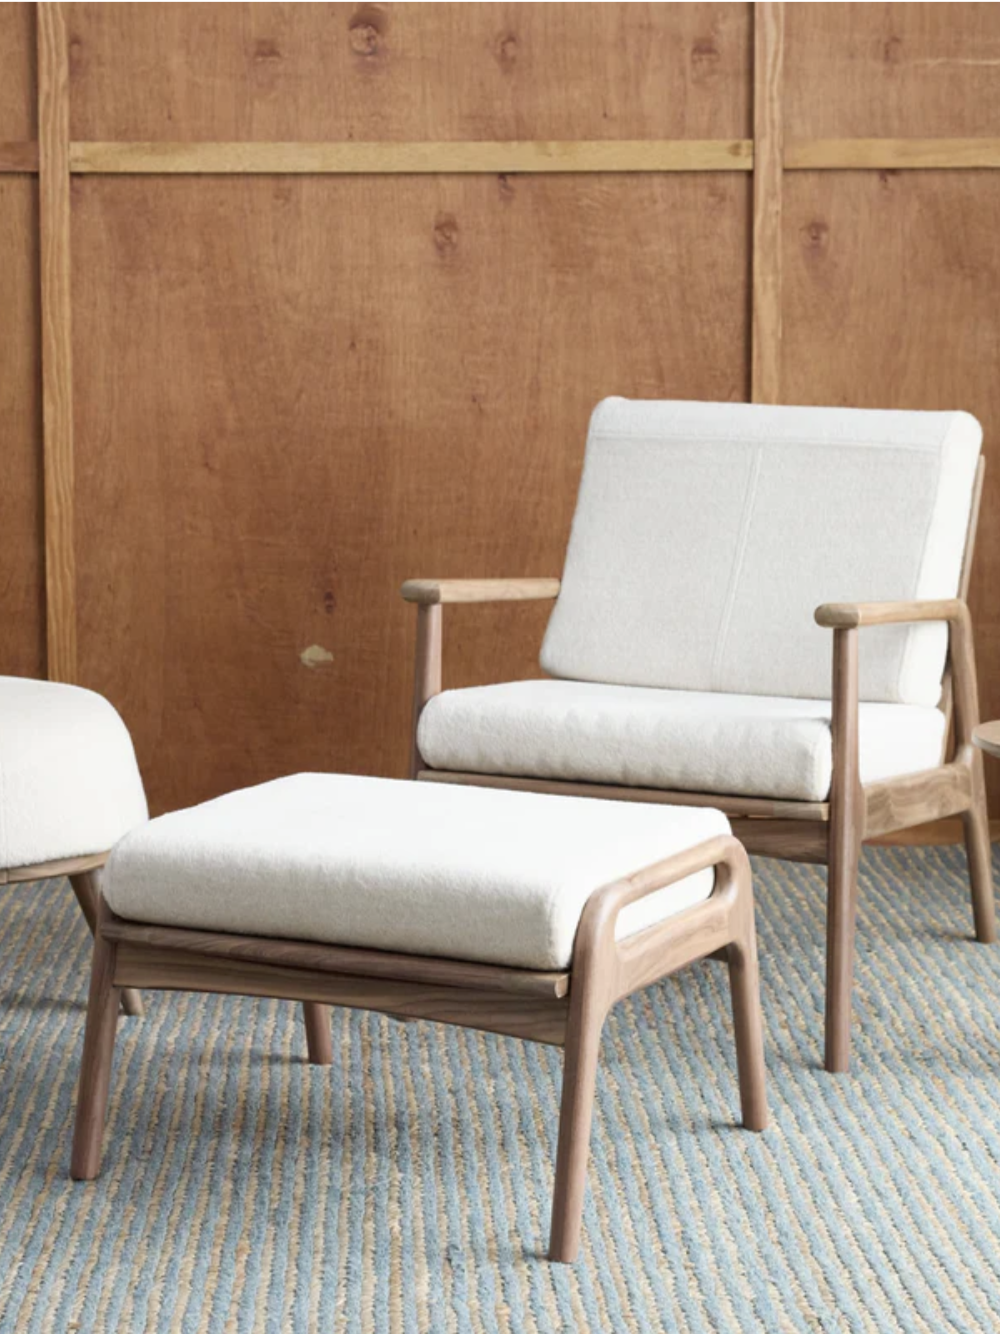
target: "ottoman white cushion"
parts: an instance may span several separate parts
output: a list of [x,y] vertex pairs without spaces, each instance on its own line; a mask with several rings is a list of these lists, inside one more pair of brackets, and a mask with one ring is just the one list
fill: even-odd
[[[124,918],[156,924],[294,939],[540,969],[568,967],[581,914],[589,894],[604,885],[729,830],[727,818],[715,809],[650,805],[340,775],[301,774],[233,793],[196,807],[163,816],[126,836],[114,849],[105,873],[104,893],[111,910]],[[706,899],[715,885],[713,869],[676,883],[624,910],[617,925],[621,937]]]
[[0,677],[0,869],[12,869],[107,851],[125,832],[147,820],[146,799],[129,731],[110,702],[97,693],[76,686],[16,677]]

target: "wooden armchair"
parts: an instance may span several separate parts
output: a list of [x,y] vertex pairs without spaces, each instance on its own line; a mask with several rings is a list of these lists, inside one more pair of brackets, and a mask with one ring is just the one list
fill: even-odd
[[[978,707],[971,622],[965,601],[982,484],[981,429],[968,414],[611,401],[598,405],[593,418],[563,579],[413,580],[403,585],[403,597],[419,607],[412,771],[414,778],[610,798],[719,807],[749,852],[828,865],[826,1067],[833,1072],[848,1069],[859,851],[863,841],[956,813],[963,817],[977,940],[996,939],[982,757],[972,742]],[[555,601],[540,659],[549,679],[442,692],[441,619],[443,603],[551,599]]]

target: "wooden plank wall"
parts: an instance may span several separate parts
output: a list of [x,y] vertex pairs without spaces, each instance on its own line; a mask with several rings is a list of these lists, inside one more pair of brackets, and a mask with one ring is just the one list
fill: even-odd
[[[501,4],[150,4],[0,5],[0,237],[13,262],[0,268],[2,395],[10,480],[0,502],[8,536],[0,671],[42,673],[47,624],[48,670],[108,693],[129,722],[157,811],[299,768],[404,773],[413,623],[396,594],[404,576],[557,574],[571,517],[588,411],[603,394],[971,408],[985,423],[993,463],[974,585],[985,711],[1000,714],[1000,617],[987,593],[999,574],[1000,396],[992,369],[1000,333],[1000,277],[992,236],[1000,179],[1000,9],[984,5]],[[455,685],[534,674],[545,607],[456,608],[447,620],[446,679]],[[61,58],[69,61],[68,113],[52,89]],[[58,263],[68,213],[69,266]]]

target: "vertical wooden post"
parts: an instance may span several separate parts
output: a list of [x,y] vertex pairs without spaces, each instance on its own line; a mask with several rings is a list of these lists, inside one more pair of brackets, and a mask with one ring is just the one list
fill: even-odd
[[421,605],[417,606],[417,631],[410,778],[414,778],[424,766],[417,742],[417,731],[421,712],[427,701],[442,691],[442,608],[440,604]]
[[833,644],[832,737],[833,768],[831,781],[828,856],[827,969],[825,1035],[825,1062],[828,1072],[846,1072],[849,1066],[858,884],[858,866],[864,826],[864,803],[859,774],[859,736],[858,629],[834,629]]
[[40,269],[45,542],[48,678],[72,682],[77,674],[75,599],[73,423],[70,266],[69,76],[67,36],[62,5],[44,2],[37,5]]
[[784,4],[760,0],[754,6],[754,128],[751,357],[751,398],[753,402],[779,403],[782,323],[782,197],[783,175],[783,109],[782,86],[784,36]]

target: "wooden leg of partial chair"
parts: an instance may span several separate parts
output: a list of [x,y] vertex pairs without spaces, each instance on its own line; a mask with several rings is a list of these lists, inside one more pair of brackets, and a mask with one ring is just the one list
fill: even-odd
[[316,1065],[330,1065],[333,1060],[332,1038],[329,1006],[321,1003],[303,1002],[303,1008],[309,1063]]
[[600,1006],[578,999],[578,1004],[572,1004],[566,1035],[557,1156],[551,1222],[549,1257],[552,1261],[570,1263],[576,1259],[580,1243],[592,1117],[601,1036],[604,1014]]
[[[99,895],[99,871],[88,871],[69,876],[70,883],[92,935],[94,933]],[[121,991],[122,1008],[127,1015],[141,1018],[144,1013],[143,1003],[139,992],[131,988],[126,988]]]
[[763,1131],[768,1123],[763,1035],[756,942],[751,905],[748,930],[741,939],[728,946],[728,959],[743,1126],[750,1130]]
[[70,1175],[77,1180],[89,1180],[99,1174],[103,1133],[106,1112],[120,997],[118,988],[114,988],[115,946],[103,939],[98,928],[95,938],[87,1018],[78,1094]]
[[976,939],[984,944],[996,942],[995,911],[991,864],[991,847],[984,785],[982,777],[982,757],[977,752],[972,759],[974,773],[972,806],[962,816],[969,871]]

